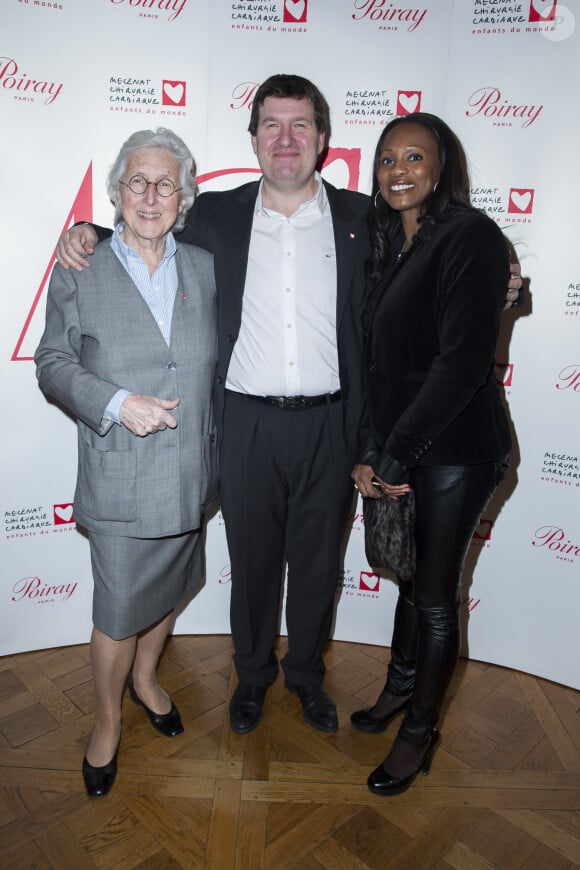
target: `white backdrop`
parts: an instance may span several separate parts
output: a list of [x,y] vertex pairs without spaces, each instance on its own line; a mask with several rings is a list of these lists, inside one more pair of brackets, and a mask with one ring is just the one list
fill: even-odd
[[[63,227],[82,218],[110,225],[113,212],[104,190],[105,176],[122,142],[136,129],[170,126],[188,142],[198,162],[200,190],[227,188],[255,177],[257,167],[246,130],[253,91],[259,82],[274,72],[295,72],[315,80],[330,101],[333,131],[326,177],[335,184],[369,192],[372,153],[381,128],[392,116],[421,109],[442,115],[458,133],[470,157],[475,204],[486,209],[513,241],[531,289],[525,309],[504,315],[496,368],[517,434],[512,471],[476,532],[465,573],[464,648],[471,657],[502,664],[580,688],[580,648],[578,638],[580,539],[580,261],[577,253],[580,119],[573,96],[580,73],[579,2],[571,0],[427,0],[397,3],[379,0],[3,0],[0,45],[0,183],[3,205],[0,216],[2,309],[0,372],[3,404],[0,569],[0,654],[88,641],[90,630],[92,583],[87,540],[75,528],[71,505],[76,467],[75,424],[38,391],[31,359],[42,331],[46,289],[55,242]],[[359,505],[353,518],[333,637],[375,643],[390,643],[395,589],[391,579],[374,576],[365,564]],[[178,618],[177,633],[228,633],[229,561],[219,511],[209,523],[206,585]]]

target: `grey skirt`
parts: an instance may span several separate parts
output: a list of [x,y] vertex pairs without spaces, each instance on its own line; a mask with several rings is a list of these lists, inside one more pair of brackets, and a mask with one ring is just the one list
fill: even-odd
[[95,627],[113,639],[119,640],[138,633],[153,625],[173,609],[200,581],[204,571],[203,548],[203,536],[198,529],[181,535],[150,539],[135,538],[89,532],[89,538],[94,584],[93,607],[93,622]]

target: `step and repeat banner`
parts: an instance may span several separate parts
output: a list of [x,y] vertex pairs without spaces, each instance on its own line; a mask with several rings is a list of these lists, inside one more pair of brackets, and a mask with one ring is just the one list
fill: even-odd
[[[295,72],[316,81],[331,105],[333,132],[324,174],[334,185],[369,192],[373,149],[384,124],[395,116],[423,110],[441,115],[458,133],[470,159],[473,201],[496,221],[512,243],[530,287],[524,307],[504,315],[495,369],[515,430],[511,472],[477,528],[466,566],[463,610],[465,654],[580,688],[580,648],[577,628],[580,597],[580,273],[578,208],[580,116],[574,96],[580,75],[580,2],[569,0],[279,0],[2,0],[0,43],[0,182],[3,206],[0,213],[2,456],[0,567],[0,654],[89,641],[92,583],[87,539],[75,526],[72,501],[76,471],[75,423],[37,388],[32,358],[43,328],[46,291],[58,235],[77,219],[110,225],[114,214],[105,192],[105,178],[122,142],[135,130],[168,126],[185,139],[197,159],[199,190],[225,189],[258,176],[247,128],[256,85],[275,72]],[[392,578],[375,576],[365,562],[360,502],[354,510],[338,598],[334,638],[389,645],[396,592]],[[228,633],[230,569],[222,519],[217,508],[207,527],[207,574],[204,587],[178,616],[177,633]]]

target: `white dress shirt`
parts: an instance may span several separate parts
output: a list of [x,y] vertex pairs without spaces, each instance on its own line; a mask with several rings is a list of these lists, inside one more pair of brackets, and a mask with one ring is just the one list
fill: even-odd
[[308,202],[304,202],[290,218],[263,206],[260,187],[254,213],[239,335],[235,344],[227,375],[226,387],[233,391],[255,395],[295,396],[331,393],[340,389],[336,328],[336,302],[337,284],[335,245],[331,213],[324,187],[317,173],[318,191]]

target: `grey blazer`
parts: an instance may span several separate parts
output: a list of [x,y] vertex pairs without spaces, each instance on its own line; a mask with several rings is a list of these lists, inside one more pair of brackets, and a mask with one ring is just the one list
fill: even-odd
[[[157,537],[177,534],[200,527],[203,511],[217,493],[217,450],[212,397],[217,355],[215,285],[212,255],[200,249],[178,243],[176,258],[179,282],[174,306],[170,344],[168,348],[151,312],[107,241],[96,248],[90,267],[81,273],[55,266],[49,286],[45,330],[35,355],[39,385],[46,395],[54,398],[78,419],[78,473],[74,508],[75,520],[90,531],[135,537]],[[173,412],[179,426],[140,438],[124,427],[102,419],[105,408],[119,388],[167,399],[180,398],[180,404]]]

